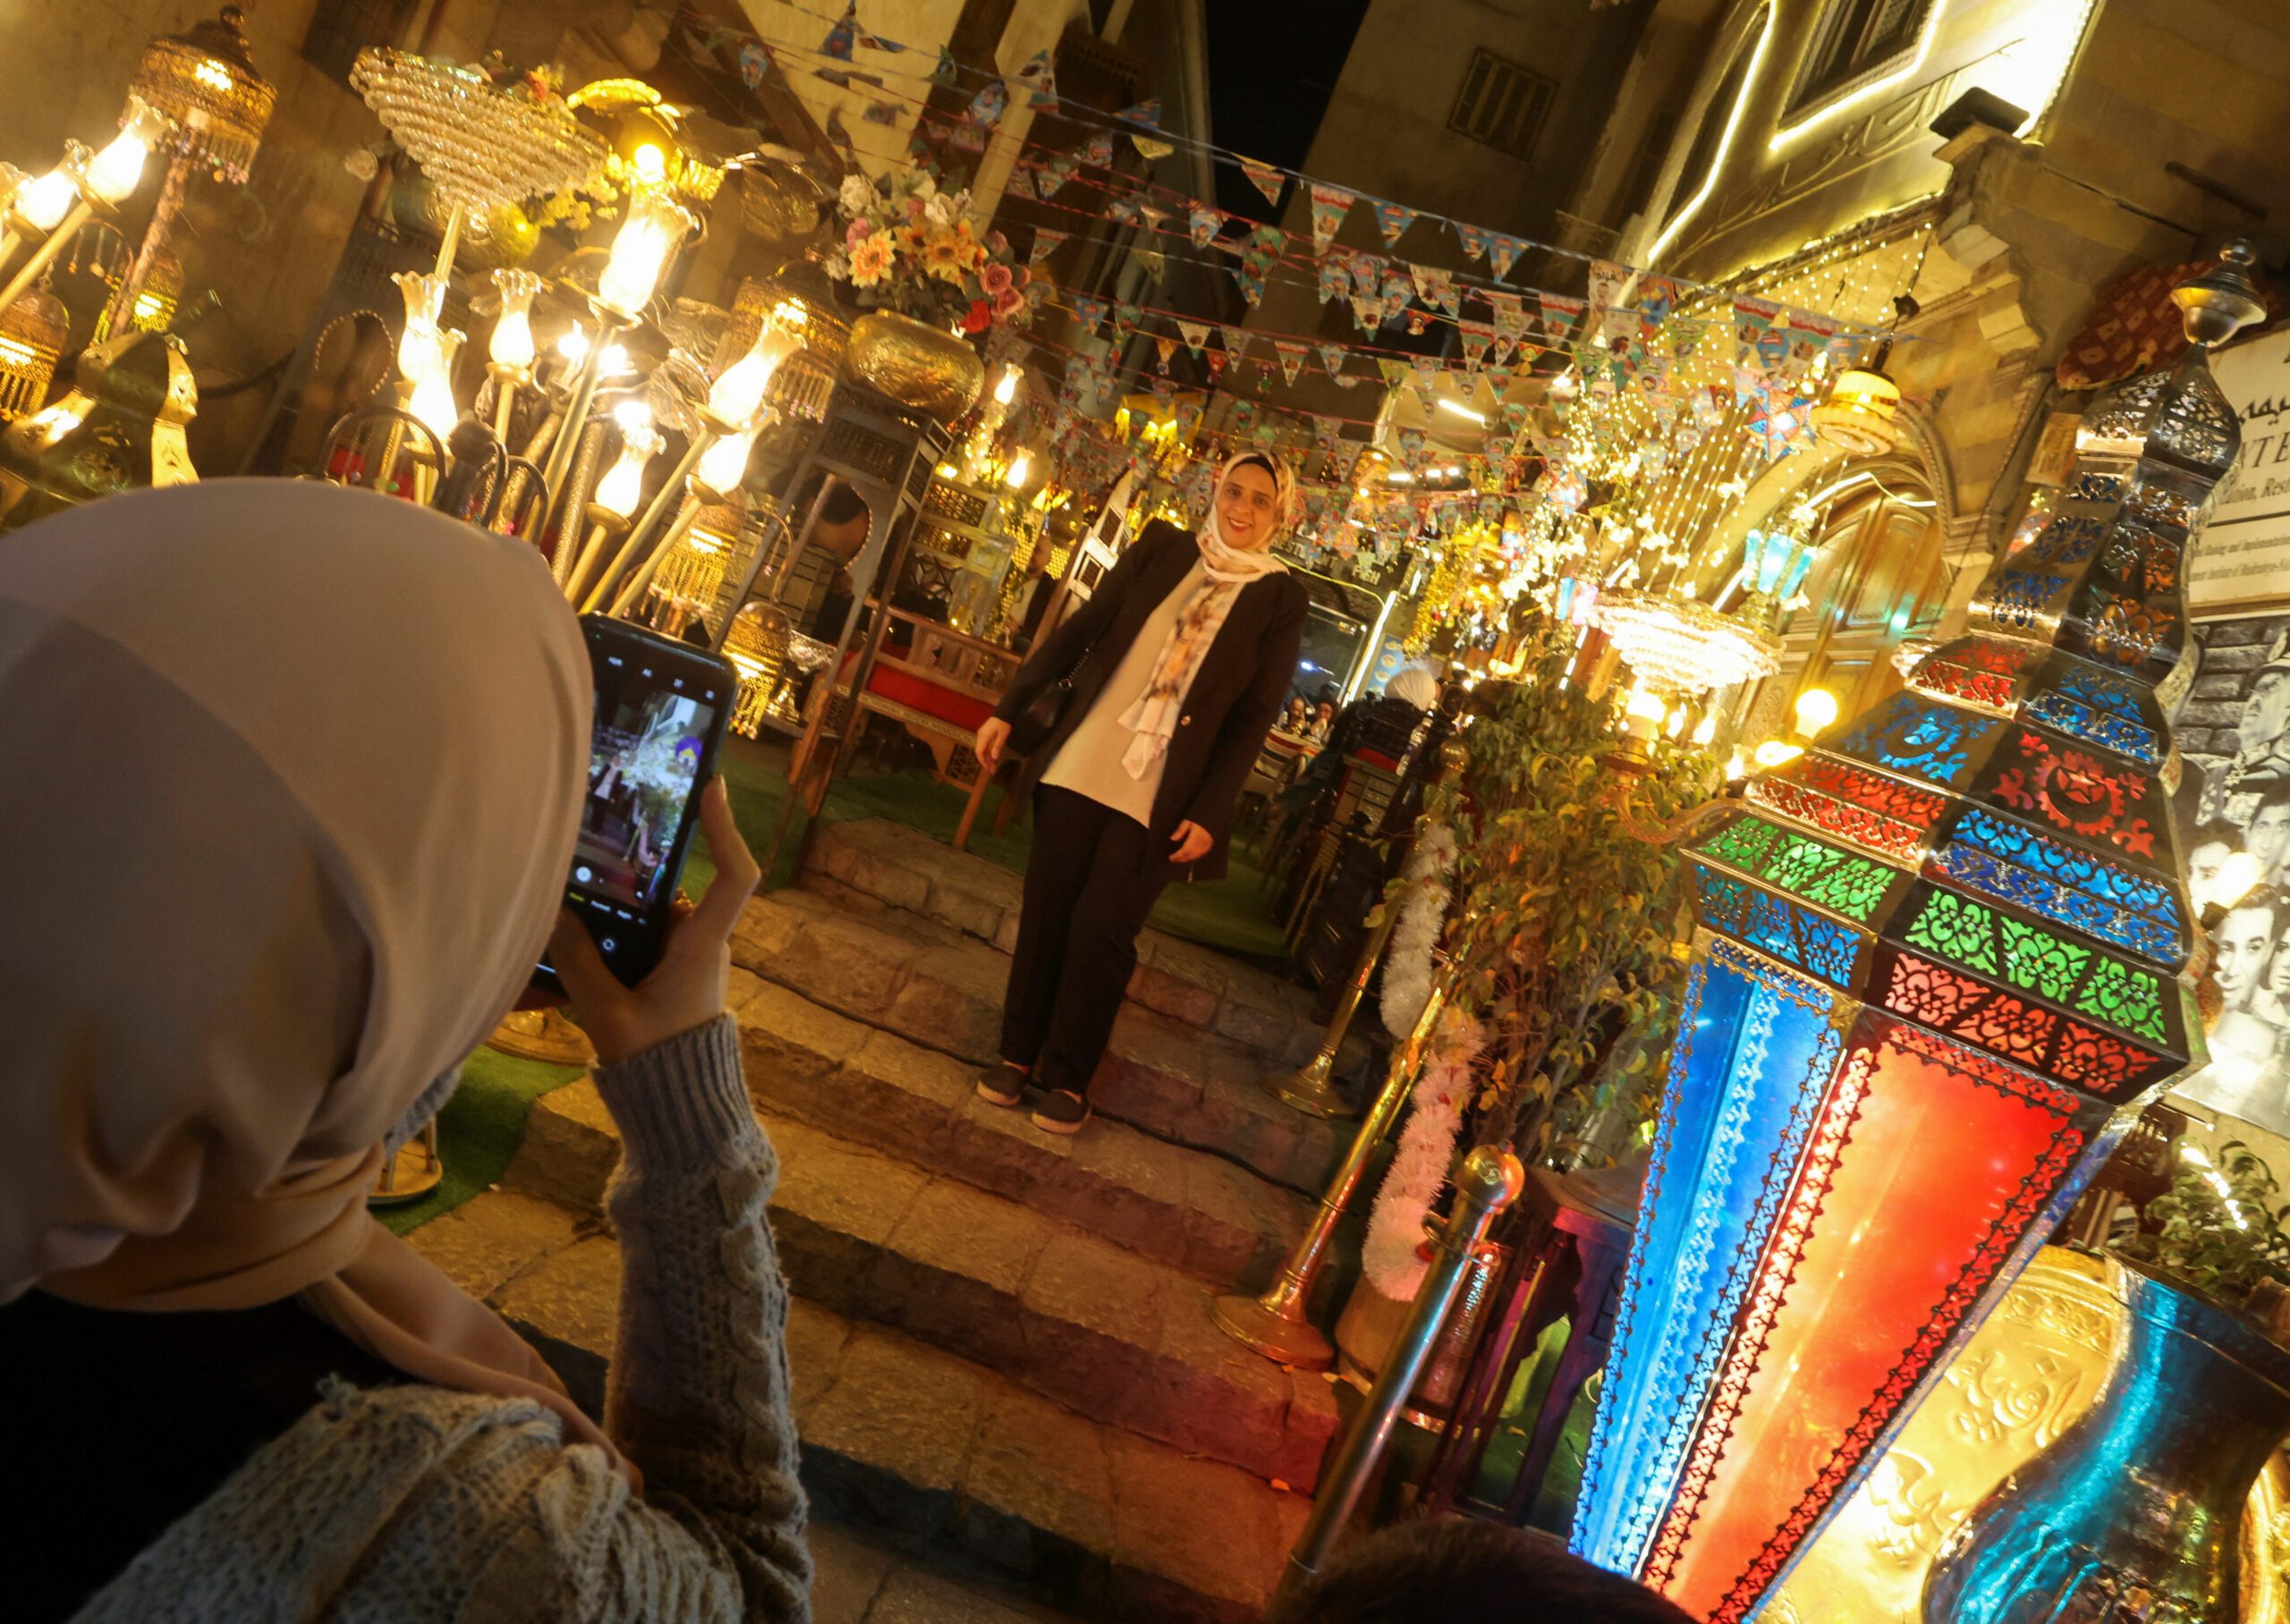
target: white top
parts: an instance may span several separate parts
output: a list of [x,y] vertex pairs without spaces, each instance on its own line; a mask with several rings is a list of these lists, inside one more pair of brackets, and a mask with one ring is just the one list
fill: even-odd
[[1141,777],[1132,777],[1123,760],[1136,735],[1119,720],[1145,693],[1182,610],[1208,579],[1199,560],[1148,617],[1090,707],[1050,762],[1039,782],[1086,796],[1149,827],[1152,808],[1166,759],[1165,751]]

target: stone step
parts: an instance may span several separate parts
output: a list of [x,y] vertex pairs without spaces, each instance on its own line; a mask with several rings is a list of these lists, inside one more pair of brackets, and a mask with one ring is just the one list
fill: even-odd
[[[1334,1400],[1325,1378],[1277,1366],[1233,1343],[1209,1319],[1212,1290],[1194,1275],[1124,1249],[1074,1224],[765,1111],[782,1170],[772,1214],[783,1267],[793,1292],[851,1317],[892,1324],[988,1366],[1090,1417],[1273,1478],[1310,1486],[1336,1425]],[[618,1146],[601,1101],[585,1080],[544,1096],[504,1183],[506,1189],[543,1196],[583,1214],[596,1212]]]
[[[733,943],[734,964],[817,1006],[925,1048],[982,1066],[995,1059],[1008,960],[985,945],[898,912],[858,912],[822,894],[779,892],[750,902]],[[1280,1104],[1260,1087],[1266,1062],[1253,1051],[1132,1002],[1118,1016],[1106,1058],[1090,1087],[1091,1103],[1099,1114],[1180,1145],[1215,1152],[1292,1189],[1317,1195],[1340,1155],[1348,1126],[1305,1115]],[[758,1053],[768,1053],[770,1029],[801,1014],[781,1002],[758,1002],[742,1016],[743,1027],[759,1031]],[[796,1040],[826,1039],[825,1030],[805,1021]]]
[[[1022,877],[977,854],[954,851],[920,833],[881,818],[825,825],[814,839],[800,886],[857,908],[874,907],[912,914],[1009,953],[1015,945]],[[1268,1069],[1292,1069],[1307,1062],[1316,1051],[1324,1025],[1314,1014],[1312,994],[1269,971],[1247,965],[1209,948],[1149,928],[1139,938],[1139,965],[1126,993],[1133,1004],[1255,1050]]]
[[[748,1088],[761,1108],[888,1153],[1080,1225],[1124,1248],[1223,1287],[1255,1290],[1266,1286],[1310,1218],[1311,1202],[1228,1161],[1196,1153],[1103,1117],[1075,1137],[1042,1134],[1021,1112],[991,1107],[975,1095],[973,1066],[818,1008],[791,991],[734,969],[731,993],[742,1026]],[[531,1112],[510,1181],[585,1212],[595,1208],[619,1148],[593,1087],[582,1083],[543,1095]]]
[[[787,1341],[806,1486],[818,1518],[869,1528],[895,1548],[990,1575],[1082,1619],[1129,1621],[1246,1621],[1266,1604],[1309,1504],[1252,1475],[1075,1414],[1000,1374],[886,1327],[857,1322],[800,1297],[791,1302]],[[599,1411],[618,1298],[619,1251],[610,1236],[584,1230],[578,1216],[513,1191],[491,1191],[413,1232],[412,1244],[496,1307],[547,1355],[583,1407]]]

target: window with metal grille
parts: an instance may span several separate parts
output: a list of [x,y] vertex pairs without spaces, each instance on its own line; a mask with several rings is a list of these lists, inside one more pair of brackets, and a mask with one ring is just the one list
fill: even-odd
[[405,22],[409,0],[318,0],[302,46],[302,56],[337,80],[345,81],[357,56],[365,47],[394,44]]
[[1791,112],[1837,95],[1860,80],[1881,71],[1913,47],[1933,0],[1829,0],[1818,21],[1792,97]]
[[1451,129],[1519,158],[1529,157],[1556,88],[1554,81],[1482,49],[1475,50],[1449,119]]

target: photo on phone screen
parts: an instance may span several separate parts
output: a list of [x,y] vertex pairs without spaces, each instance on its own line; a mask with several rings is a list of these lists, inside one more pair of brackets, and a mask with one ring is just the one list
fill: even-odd
[[588,785],[572,876],[575,885],[634,908],[649,908],[661,900],[677,834],[700,781],[698,774],[715,707],[697,695],[631,684],[596,721]]
[[[595,684],[591,750],[567,888],[567,903],[582,920],[614,974],[632,985],[657,964],[686,849],[696,824],[698,794],[713,773],[737,676],[721,657],[621,622],[589,615],[581,620]],[[535,981],[551,993],[562,990],[545,955]]]

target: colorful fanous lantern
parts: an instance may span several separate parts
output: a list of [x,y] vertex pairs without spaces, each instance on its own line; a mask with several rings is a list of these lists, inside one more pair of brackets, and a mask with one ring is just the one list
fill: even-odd
[[2168,729],[2152,689],[2176,665],[2184,639],[2182,581],[2190,530],[2239,450],[2236,418],[2209,372],[2206,351],[2263,313],[2236,248],[2219,269],[2176,291],[2193,347],[2182,365],[2120,386],[2090,411],[2057,513],[2034,543],[1997,561],[1973,605],[1972,633],[1933,650],[1909,674],[1908,688],[1748,788],[1746,806],[1685,849],[1698,912],[1692,972],[1572,1539],[1582,1555],[1642,1580],[1711,1624],[1748,1617],[2072,1201],[2140,1104],[2201,1055],[2200,1026],[2183,975],[2196,942],[2167,807]]

